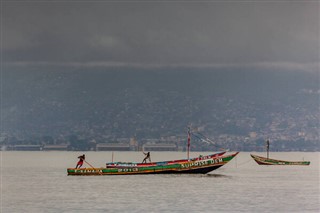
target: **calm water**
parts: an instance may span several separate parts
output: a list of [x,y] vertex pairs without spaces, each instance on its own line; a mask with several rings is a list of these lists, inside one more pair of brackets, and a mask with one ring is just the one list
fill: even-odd
[[[287,160],[311,160],[311,166],[259,166],[251,158],[248,153],[243,152],[225,166],[206,175],[150,175],[128,176],[107,176],[79,177],[66,175],[66,168],[76,166],[77,156],[83,153],[71,152],[0,152],[1,158],[1,213],[26,212],[173,212],[320,212],[319,162],[320,153],[271,153],[270,157]],[[104,166],[105,162],[112,160],[112,152],[86,152],[86,160],[91,164],[97,167]],[[141,161],[144,157],[142,153],[136,152],[114,152],[114,161]],[[153,161],[185,158],[185,153],[175,152],[152,152],[151,157]],[[191,153],[192,158],[200,153]],[[264,155],[264,153],[254,153]]]

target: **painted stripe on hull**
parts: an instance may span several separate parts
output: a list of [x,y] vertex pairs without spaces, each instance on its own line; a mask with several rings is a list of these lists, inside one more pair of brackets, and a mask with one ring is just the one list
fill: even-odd
[[214,170],[219,168],[225,164],[220,164],[222,165],[217,165],[209,167],[204,168],[200,168],[183,170],[178,170],[174,169],[170,170],[162,170],[164,171],[158,170],[141,171],[133,172],[112,172],[104,173],[103,170],[99,170],[91,172],[80,173],[70,173],[70,171],[68,175],[81,176],[88,176],[107,175],[137,175],[156,174],[205,174],[210,172]]

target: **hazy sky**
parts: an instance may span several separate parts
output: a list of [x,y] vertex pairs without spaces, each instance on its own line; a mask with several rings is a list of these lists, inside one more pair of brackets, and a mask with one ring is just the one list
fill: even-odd
[[163,1],[58,1],[28,1],[2,0],[1,5],[1,12],[2,58],[5,65],[12,66],[21,66],[25,67],[37,65],[52,66],[73,66],[108,67],[112,66],[157,68],[162,67],[237,67],[241,66],[269,68],[274,68],[284,70],[294,70],[317,71],[319,67],[319,54],[320,44],[319,40],[320,8],[320,1],[269,1]]

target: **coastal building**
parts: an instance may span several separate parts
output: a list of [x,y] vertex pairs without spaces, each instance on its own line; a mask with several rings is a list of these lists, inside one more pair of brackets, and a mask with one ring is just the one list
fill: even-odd
[[158,143],[147,143],[142,146],[142,147],[144,151],[177,151],[178,149],[176,145],[174,144]]
[[66,151],[68,150],[68,146],[70,145],[66,144],[63,144],[61,145],[44,145],[42,149],[44,151]]
[[96,151],[130,151],[130,144],[122,143],[98,143],[96,146]]
[[130,146],[130,150],[133,151],[138,151],[138,146],[139,148],[138,144],[139,145],[136,139],[134,138],[130,138],[130,144],[129,142]]
[[42,149],[43,148],[39,145],[14,145],[13,148],[13,150],[18,151],[41,151]]

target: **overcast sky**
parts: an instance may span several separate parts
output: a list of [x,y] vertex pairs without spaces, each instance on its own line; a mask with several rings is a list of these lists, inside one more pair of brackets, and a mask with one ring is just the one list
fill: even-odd
[[1,4],[1,12],[2,58],[5,65],[12,66],[23,65],[27,70],[28,66],[40,65],[45,66],[70,66],[111,67],[115,66],[134,67],[234,67],[245,66],[254,67],[273,68],[288,70],[296,69],[308,71],[317,71],[319,67],[319,54],[320,44],[319,40],[320,8],[319,1],[208,1],[169,1],[161,2],[127,1],[123,2],[107,1],[26,1],[3,0]]

